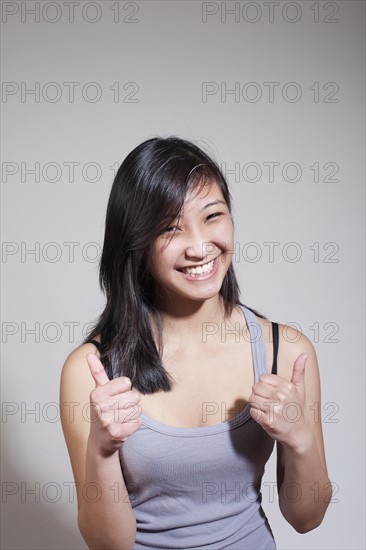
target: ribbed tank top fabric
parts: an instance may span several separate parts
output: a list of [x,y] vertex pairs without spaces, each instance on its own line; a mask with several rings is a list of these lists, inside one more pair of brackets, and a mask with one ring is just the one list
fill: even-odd
[[[133,549],[186,550],[275,550],[276,546],[273,535],[261,506],[261,481],[265,465],[273,450],[274,442],[250,415],[249,404],[243,411],[231,420],[215,425],[195,428],[178,428],[161,423],[145,415],[141,415],[142,424],[139,430],[127,438],[120,448],[119,453],[122,471],[137,524],[137,533]],[[255,382],[259,380],[260,375],[267,372],[266,354],[260,326],[252,312],[244,306],[240,306],[250,332]]]

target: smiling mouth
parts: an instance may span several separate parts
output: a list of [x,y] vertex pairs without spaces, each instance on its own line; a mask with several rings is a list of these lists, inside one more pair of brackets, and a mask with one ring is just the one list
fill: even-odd
[[180,272],[186,273],[192,276],[206,274],[210,273],[213,269],[216,258],[215,259],[211,261],[201,265],[200,266],[183,268],[179,269]]

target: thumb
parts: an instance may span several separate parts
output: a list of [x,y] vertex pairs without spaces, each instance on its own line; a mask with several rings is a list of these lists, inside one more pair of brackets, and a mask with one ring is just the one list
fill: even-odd
[[91,374],[95,382],[96,386],[100,386],[105,384],[109,382],[109,379],[101,362],[95,353],[87,353],[86,357],[89,367]]
[[293,370],[291,382],[296,386],[304,386],[305,369],[305,365],[308,357],[307,353],[303,352],[305,353],[300,354],[295,361],[293,368]]

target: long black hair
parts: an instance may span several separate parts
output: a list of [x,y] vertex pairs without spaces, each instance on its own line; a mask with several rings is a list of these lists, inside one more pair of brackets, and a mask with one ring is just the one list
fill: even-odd
[[[163,138],[157,137],[142,143],[129,153],[121,165],[114,179],[107,207],[104,241],[99,272],[99,284],[107,299],[105,308],[94,327],[85,339],[84,344],[100,334],[101,344],[101,360],[110,379],[117,376],[128,376],[137,390],[144,394],[171,390],[173,381],[162,364],[162,328],[160,314],[154,303],[154,282],[149,271],[150,254],[153,242],[168,225],[178,218],[189,190],[199,190],[209,181],[215,181],[219,185],[231,214],[231,195],[226,181],[218,165],[206,153],[193,143],[176,137]],[[225,317],[229,317],[235,305],[244,305],[239,299],[240,291],[231,262],[220,290],[224,305]],[[157,347],[154,340],[152,322],[157,329]],[[267,318],[254,309],[248,308],[259,317]]]

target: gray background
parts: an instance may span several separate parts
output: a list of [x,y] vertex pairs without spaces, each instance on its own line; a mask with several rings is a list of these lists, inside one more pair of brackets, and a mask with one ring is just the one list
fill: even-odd
[[[98,317],[105,303],[97,282],[97,262],[102,240],[106,205],[115,168],[132,148],[149,137],[176,134],[207,147],[227,172],[234,201],[237,251],[234,260],[244,302],[266,314],[270,319],[299,327],[315,344],[321,371],[324,433],[330,477],[336,490],[322,526],[310,533],[300,536],[283,520],[270,488],[275,480],[275,457],[268,464],[263,487],[264,506],[280,549],[304,548],[334,549],[365,548],[364,531],[364,221],[364,1],[310,2],[193,2],[189,1],[83,2],[74,5],[74,16],[64,2],[39,2],[39,16],[35,2],[2,2],[3,137],[2,158],[2,283],[3,514],[2,549],[85,549],[76,524],[76,502],[70,485],[73,479],[57,409],[60,372],[65,358],[81,342],[86,325]],[[275,163],[273,179],[267,163]]]

